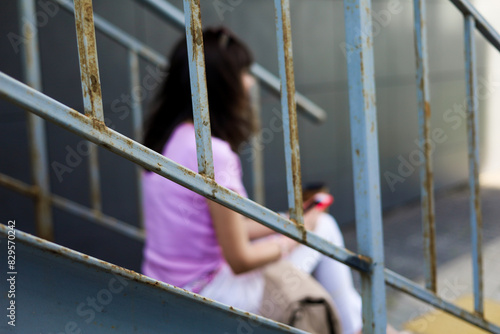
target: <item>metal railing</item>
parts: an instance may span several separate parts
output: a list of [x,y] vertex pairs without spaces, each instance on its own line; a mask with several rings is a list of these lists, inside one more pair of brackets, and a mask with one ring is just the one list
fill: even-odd
[[[285,142],[288,199],[291,219],[287,219],[255,202],[218,185],[213,178],[213,165],[210,144],[210,127],[201,124],[208,119],[203,44],[194,41],[201,36],[200,5],[199,0],[184,0],[184,16],[172,10],[171,5],[161,0],[138,0],[179,26],[185,27],[190,57],[190,67],[193,101],[199,169],[197,174],[104,125],[96,53],[94,25],[130,47],[130,67],[133,74],[132,84],[138,80],[137,56],[162,61],[160,56],[99,18],[93,16],[92,10],[81,10],[92,6],[91,0],[75,0],[75,11],[85,108],[85,115],[78,112],[41,93],[37,47],[34,38],[25,48],[26,85],[0,72],[0,96],[137,164],[265,225],[359,271],[362,279],[364,333],[385,333],[386,321],[385,283],[395,288],[490,332],[500,334],[500,328],[485,319],[483,307],[481,247],[481,219],[478,176],[479,169],[477,78],[475,56],[474,27],[495,47],[500,51],[500,37],[467,0],[450,0],[464,14],[469,147],[471,224],[472,232],[475,312],[469,312],[437,296],[436,276],[433,181],[429,140],[430,106],[425,0],[414,0],[420,145],[426,158],[421,169],[421,188],[425,249],[426,287],[422,287],[384,267],[379,166],[372,36],[371,29],[363,29],[371,26],[371,0],[344,0],[346,43],[349,47],[348,75],[357,234],[359,254],[331,244],[317,235],[306,230],[303,225],[299,150],[297,130],[296,103],[294,83],[289,0],[275,0],[278,53]],[[93,201],[92,211],[49,193],[48,185],[47,162],[42,121],[32,114],[29,119],[32,139],[34,187],[0,174],[0,183],[36,198],[39,231],[43,237],[51,237],[50,204],[67,208],[71,211],[86,215],[133,237],[141,237],[140,231],[101,214],[99,202]],[[22,14],[34,17],[33,0],[22,0]],[[91,183],[93,198],[99,199],[99,177],[96,170]],[[59,4],[72,10],[67,1],[55,0]],[[136,122],[140,122],[140,109],[138,104]],[[95,167],[96,159],[90,159],[91,169]],[[254,74],[263,69],[254,67]],[[25,31],[26,36],[33,32]]]
[[[500,51],[500,36],[492,27],[467,0],[450,0],[461,12],[464,17],[465,73],[467,107],[468,161],[469,166],[470,208],[471,213],[470,218],[472,247],[474,306],[474,315],[484,320],[483,276],[482,263],[482,220],[480,204],[479,169],[479,134],[476,56],[476,50],[474,33],[476,28],[490,44]],[[431,115],[430,99],[427,36],[425,0],[414,0],[414,11],[417,69],[417,86],[419,129],[420,147],[424,153],[424,162],[420,168],[421,188],[421,194],[425,259],[425,283],[428,293],[437,294],[436,248],[435,239],[435,222],[433,174],[431,159],[430,121]],[[429,301],[426,297],[421,300]],[[498,333],[498,326],[494,332]],[[422,296],[424,292],[419,292]]]

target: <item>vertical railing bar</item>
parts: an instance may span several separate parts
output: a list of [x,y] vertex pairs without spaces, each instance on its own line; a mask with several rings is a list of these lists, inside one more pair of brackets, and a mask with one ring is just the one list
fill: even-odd
[[[35,188],[35,198],[36,231],[38,236],[47,240],[53,241],[54,237],[52,216],[50,200],[50,187],[48,167],[48,157],[46,145],[46,140],[45,123],[43,119],[29,112],[27,116],[31,164],[31,172]],[[41,73],[40,56],[38,44],[38,36],[35,0],[20,0],[19,5],[20,29],[25,42],[21,44],[22,62],[25,82],[30,86],[38,91],[42,91]]]
[[435,213],[434,192],[431,150],[430,127],[431,116],[429,79],[428,78],[429,69],[428,64],[427,30],[426,9],[426,0],[414,0],[414,12],[415,46],[417,69],[417,89],[419,132],[419,144],[423,153],[424,161],[420,168],[421,206],[424,241],[425,279],[426,288],[434,292],[438,291],[437,290],[436,254],[435,233]]
[[279,69],[281,85],[281,100],[283,124],[284,141],[287,182],[287,189],[290,219],[301,225],[303,221],[302,192],[300,158],[296,109],[292,45],[290,10],[289,0],[275,0],[276,22],[276,27],[278,46],[278,51]]
[[141,87],[140,78],[139,58],[137,53],[129,49],[128,57],[128,61],[130,76],[130,88],[132,113],[133,135],[134,140],[141,142],[142,138],[142,125],[143,121],[142,108],[141,102],[136,93],[136,89]]
[[102,211],[101,197],[100,184],[99,159],[98,158],[98,148],[94,143],[89,143],[89,172],[90,184],[91,206],[95,213],[93,214],[100,215]]
[[253,115],[255,118],[256,127],[258,130],[256,135],[252,137],[250,144],[252,148],[252,171],[253,193],[254,201],[264,206],[265,201],[264,182],[263,149],[261,141],[261,132],[262,128],[261,115],[260,82],[256,82],[251,88],[250,92],[251,106]]
[[90,117],[101,123],[100,126],[103,126],[104,119],[99,72],[96,46],[95,31],[93,16],[92,0],[74,0],[75,12],[75,21],[77,36],[80,65],[83,98],[85,114]]
[[201,17],[200,0],[183,0],[186,26],[186,36],[188,52],[193,112],[193,116],[197,148],[198,166],[198,172],[210,178],[214,179],[214,173],[212,152],[210,120],[207,89],[205,69],[204,49]]
[[357,237],[358,250],[360,254],[370,257],[373,261],[371,273],[361,274],[363,309],[363,334],[373,333],[380,334],[386,333],[386,305],[384,267],[383,234],[381,207],[378,144],[375,85],[371,7],[371,0],[344,1],[346,42],[349,47],[347,60],[352,151]]
[[[133,132],[134,140],[141,142],[143,134],[142,135],[143,112],[141,102],[138,98],[135,92],[136,88],[140,87],[140,79],[139,58],[137,53],[129,49],[128,57],[130,76],[130,91],[132,103],[132,114]],[[137,175],[136,180],[138,199],[139,223],[139,227],[144,227],[143,223],[142,196],[142,168],[139,166],[135,166]]]
[[466,68],[467,120],[468,144],[469,177],[470,193],[470,217],[472,246],[474,301],[474,311],[482,316],[484,315],[483,300],[483,279],[482,256],[482,216],[480,204],[479,161],[479,108],[477,89],[476,52],[474,31],[475,33],[475,21],[473,17],[469,15],[464,17],[464,29]]
[[[105,127],[99,73],[94,24],[93,15],[92,0],[74,0],[75,14],[75,22],[77,37],[83,98],[85,114],[93,119],[95,128],[100,131]],[[89,169],[91,205],[96,215],[100,215],[102,211],[100,185],[100,180],[98,152],[98,148],[93,144],[89,144]]]

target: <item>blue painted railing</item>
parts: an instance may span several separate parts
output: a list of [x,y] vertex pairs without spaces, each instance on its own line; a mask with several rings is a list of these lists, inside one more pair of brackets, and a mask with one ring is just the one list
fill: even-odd
[[[86,208],[50,193],[48,186],[47,159],[42,121],[36,115],[55,123],[95,143],[225,206],[261,223],[361,272],[363,305],[364,333],[385,333],[386,323],[385,283],[395,288],[490,332],[500,334],[500,328],[484,319],[482,282],[481,237],[481,215],[479,197],[479,167],[477,78],[474,39],[475,28],[496,48],[500,51],[500,36],[467,0],[449,0],[464,14],[467,94],[468,108],[468,136],[471,196],[470,200],[472,233],[475,311],[470,313],[437,296],[436,276],[433,180],[429,133],[431,109],[428,74],[428,61],[425,0],[414,0],[420,146],[425,158],[421,168],[421,192],[425,249],[425,263],[426,281],[425,288],[385,268],[384,263],[380,191],[373,50],[373,37],[370,29],[363,29],[371,26],[371,0],[344,0],[346,43],[349,47],[348,77],[357,232],[359,254],[330,244],[320,237],[305,230],[303,226],[299,150],[297,132],[296,103],[314,119],[323,119],[324,113],[303,97],[295,94],[289,0],[275,0],[280,81],[258,66],[253,67],[253,72],[267,86],[275,89],[280,87],[284,123],[285,149],[290,220],[252,201],[222,187],[213,181],[213,165],[210,144],[210,128],[202,125],[209,115],[206,100],[205,68],[202,49],[191,32],[201,30],[199,0],[184,0],[184,14],[162,0],[137,0],[179,28],[186,29],[190,58],[190,68],[198,151],[199,171],[195,173],[139,144],[140,132],[136,131],[133,140],[107,127],[103,121],[103,116],[94,28],[99,29],[129,48],[129,61],[132,85],[138,81],[138,56],[161,65],[165,60],[153,51],[102,19],[81,8],[91,6],[91,0],[75,0],[75,12],[84,96],[88,98],[84,104],[85,116],[41,93],[38,47],[36,39],[32,38],[23,45],[26,85],[0,72],[0,96],[35,114],[29,117],[33,161],[34,187],[0,174],[0,184],[35,197],[39,235],[48,239],[52,237],[51,204],[60,207],[106,225],[132,237],[143,239],[143,231],[104,215],[100,211],[99,179],[96,150],[90,153],[92,208]],[[35,22],[34,0],[20,0],[20,12],[27,22]],[[137,130],[141,120],[140,104],[135,100],[134,117]],[[65,9],[73,11],[71,2],[63,0],[53,0]],[[31,25],[23,25],[23,36],[34,36]],[[88,85],[92,76],[95,84]]]

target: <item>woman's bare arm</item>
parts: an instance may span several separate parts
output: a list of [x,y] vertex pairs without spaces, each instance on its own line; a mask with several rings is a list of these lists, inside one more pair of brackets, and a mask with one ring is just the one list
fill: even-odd
[[[290,252],[298,243],[291,239],[281,235],[261,241],[251,242],[251,239],[267,236],[276,232],[231,210],[219,204],[212,201],[208,201],[209,208],[218,242],[222,249],[223,255],[235,274],[246,272],[277,260],[282,256]],[[321,211],[314,209],[310,209],[304,216],[306,228],[312,230]]]
[[287,253],[296,245],[295,241],[282,236],[258,242],[250,243],[248,228],[242,215],[212,201],[208,201],[210,213],[212,218],[217,239],[227,262],[235,274],[243,273],[280,259],[283,253]]
[[260,238],[271,235],[271,234],[276,233],[275,231],[253,220],[246,217],[242,216],[244,220],[245,225],[248,232],[248,237],[249,235],[250,240],[252,240]]

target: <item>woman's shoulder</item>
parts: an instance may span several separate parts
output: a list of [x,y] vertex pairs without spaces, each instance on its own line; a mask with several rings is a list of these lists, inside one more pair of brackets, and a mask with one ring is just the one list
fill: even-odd
[[180,124],[175,127],[170,136],[168,143],[182,143],[182,146],[191,146],[196,145],[194,133],[195,135],[194,125],[190,123],[185,122]]
[[233,158],[237,156],[237,155],[231,148],[230,144],[227,142],[221,139],[216,137],[212,137],[212,150],[214,155],[227,156]]
[[[196,151],[196,141],[194,124],[186,122],[178,125],[174,130],[163,152],[167,157],[171,155],[175,152],[182,154],[190,154]],[[217,137],[211,136],[212,152],[214,161],[238,160],[238,156],[231,148],[229,143]]]
[[[237,192],[241,195],[247,196],[241,181],[242,172],[241,169],[241,163],[239,157],[231,148],[229,143],[217,137],[211,137],[212,146],[213,162],[215,173],[215,180],[220,185]],[[196,172],[198,168],[197,161],[196,145],[195,134],[195,129],[193,123],[182,123],[174,130],[164,153],[168,157],[188,168]]]
[[[177,142],[181,142],[188,146],[192,146],[196,147],[195,131],[194,124],[186,122],[179,125],[175,129],[172,134],[172,139]],[[227,155],[232,157],[237,156],[235,152],[233,152],[229,143],[217,137],[212,136],[211,139],[212,145],[212,149],[214,156],[223,156]]]

